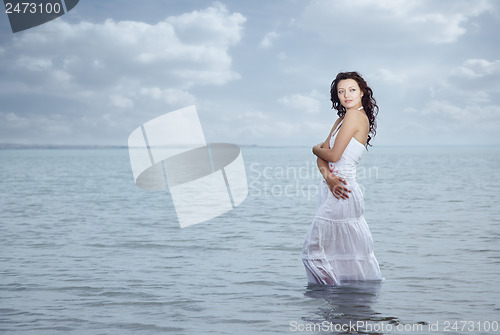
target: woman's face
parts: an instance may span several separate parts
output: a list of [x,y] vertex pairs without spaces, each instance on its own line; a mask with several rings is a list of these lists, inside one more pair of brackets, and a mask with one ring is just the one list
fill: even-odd
[[363,93],[361,91],[357,82],[353,79],[344,79],[339,82],[337,86],[337,91],[338,97],[342,105],[344,106],[346,110],[355,108],[356,109],[361,108],[362,104],[361,98],[363,97]]

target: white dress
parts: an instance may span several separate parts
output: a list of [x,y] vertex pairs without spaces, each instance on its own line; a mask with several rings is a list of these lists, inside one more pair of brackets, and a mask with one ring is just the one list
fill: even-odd
[[[334,163],[330,162],[329,167],[331,172],[345,179],[348,187],[351,191],[348,199],[336,199],[329,189],[324,179],[320,181],[318,205],[316,214],[306,236],[302,252],[302,259],[305,266],[308,283],[331,285],[339,285],[346,281],[381,280],[382,277],[379,266],[374,254],[372,237],[364,216],[364,204],[362,192],[356,181],[356,168],[365,150],[364,146],[353,137],[344,151],[340,160]],[[330,148],[332,148],[339,128],[330,139]]]

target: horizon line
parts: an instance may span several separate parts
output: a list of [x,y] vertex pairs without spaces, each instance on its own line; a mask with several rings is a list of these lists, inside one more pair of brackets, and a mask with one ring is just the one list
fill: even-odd
[[[12,143],[0,143],[0,150],[7,149],[129,149],[128,145],[95,144],[34,144]],[[469,147],[476,146],[487,146],[489,147],[500,146],[500,144],[380,144],[373,148],[380,147],[454,147],[465,146]],[[309,148],[309,145],[271,145],[249,144],[235,144],[240,147],[247,148],[255,147],[260,148]],[[220,142],[212,142],[216,144]]]

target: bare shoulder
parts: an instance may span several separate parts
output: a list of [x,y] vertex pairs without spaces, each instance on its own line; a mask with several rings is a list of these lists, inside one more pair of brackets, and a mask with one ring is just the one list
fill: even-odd
[[344,123],[347,123],[348,127],[351,131],[353,135],[352,135],[357,141],[364,146],[367,140],[370,127],[370,124],[367,116],[363,110],[357,111],[359,110],[354,110],[346,112]]
[[346,123],[355,128],[362,129],[369,125],[369,121],[368,118],[363,110],[350,110],[352,111],[347,111],[344,118],[344,124]]

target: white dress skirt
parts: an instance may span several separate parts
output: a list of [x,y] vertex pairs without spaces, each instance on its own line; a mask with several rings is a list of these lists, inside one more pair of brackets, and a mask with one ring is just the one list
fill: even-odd
[[[317,212],[309,228],[303,245],[302,258],[305,267],[307,278],[309,283],[329,285],[340,285],[344,282],[353,281],[382,280],[382,275],[374,251],[372,236],[364,216],[364,204],[362,192],[356,181],[356,168],[360,159],[365,150],[364,146],[353,137],[346,148],[340,160],[334,163],[328,163],[331,172],[345,179],[347,183],[346,187],[351,190],[348,199],[336,199],[323,178],[320,183]],[[333,145],[337,132],[330,140],[330,148]]]

